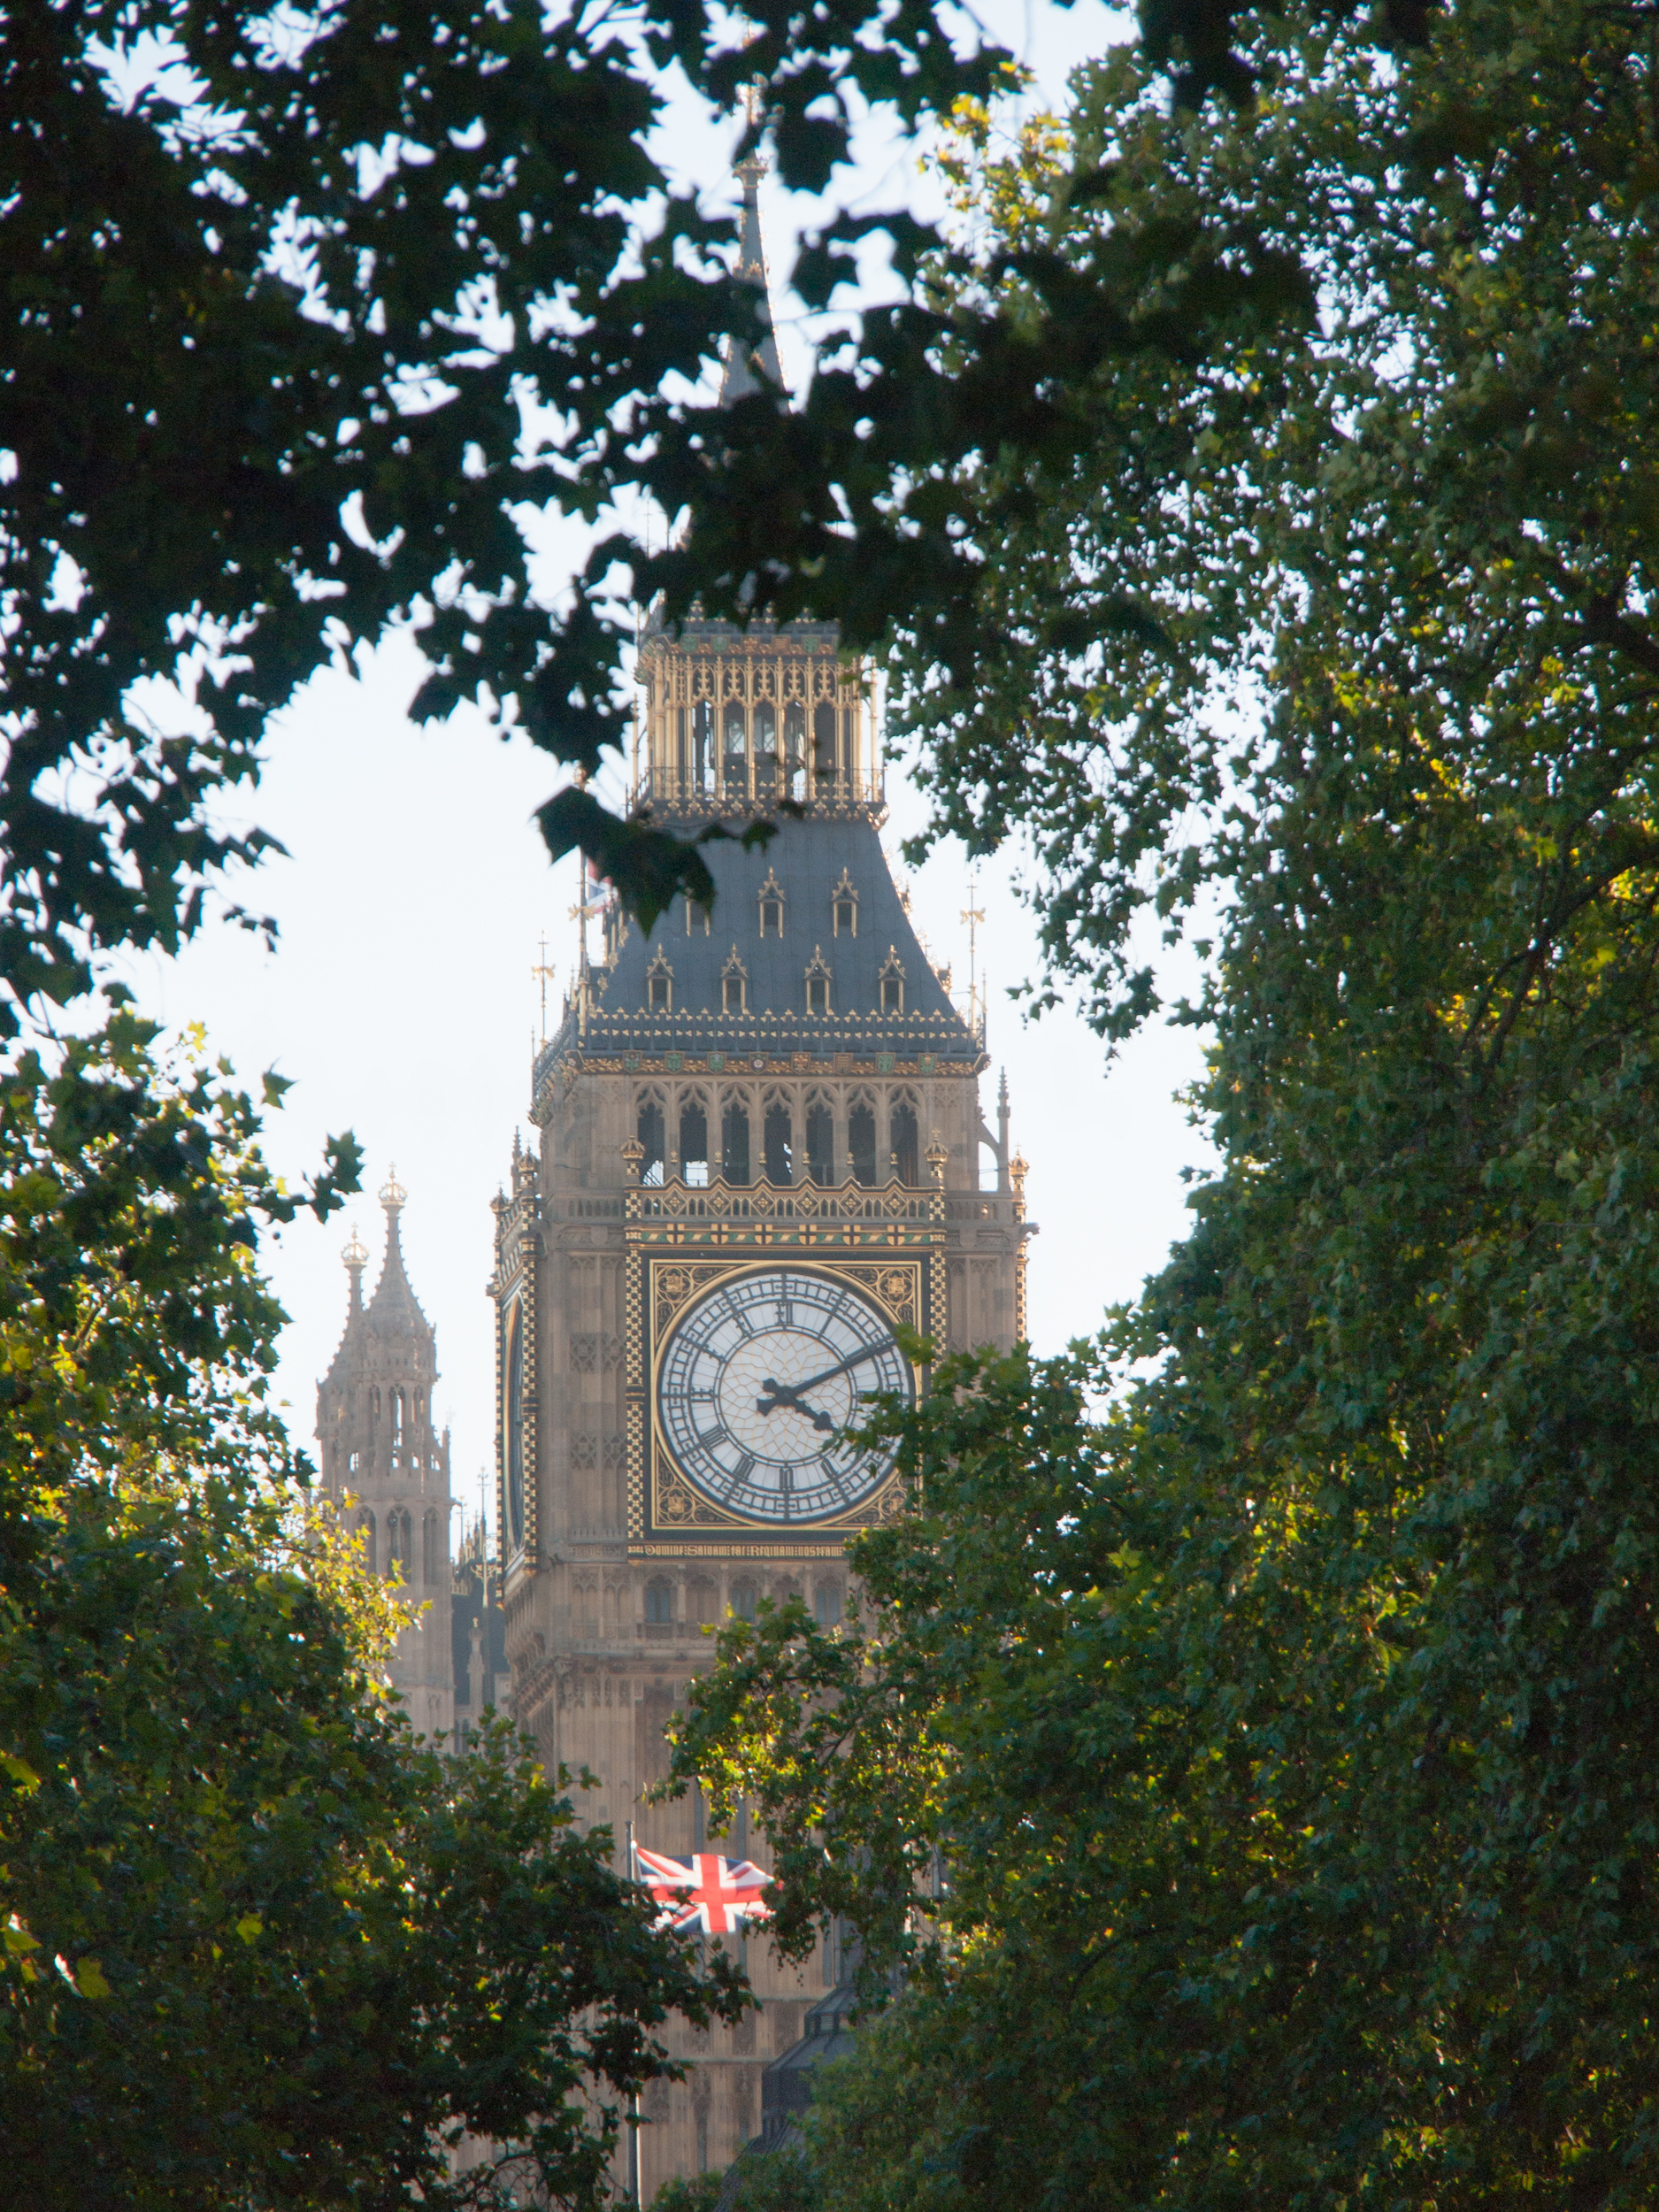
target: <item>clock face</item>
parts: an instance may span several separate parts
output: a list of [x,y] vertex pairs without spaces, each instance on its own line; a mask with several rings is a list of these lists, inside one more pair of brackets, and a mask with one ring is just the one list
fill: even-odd
[[676,1323],[658,1367],[657,1409],[662,1429],[686,1479],[716,1507],[743,1518],[796,1524],[835,1517],[859,1505],[887,1479],[894,1464],[891,1447],[872,1452],[841,1432],[858,1422],[865,1401],[882,1392],[913,1398],[913,1372],[879,1310],[842,1282],[803,1270],[777,1267],[729,1279],[690,1306]]

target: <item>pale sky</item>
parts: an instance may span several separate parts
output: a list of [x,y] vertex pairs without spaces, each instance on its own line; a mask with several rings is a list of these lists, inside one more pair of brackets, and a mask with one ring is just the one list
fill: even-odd
[[[572,970],[575,863],[551,869],[530,814],[565,778],[522,739],[503,744],[472,717],[420,730],[403,711],[419,680],[419,653],[405,639],[383,645],[358,671],[322,675],[271,731],[265,780],[246,810],[289,849],[244,887],[249,903],[278,918],[281,941],[274,955],[234,930],[211,926],[180,961],[123,964],[146,1010],[174,1026],[198,1020],[249,1083],[267,1065],[295,1079],[286,1109],[269,1120],[268,1154],[292,1178],[315,1166],[324,1133],[353,1128],[366,1151],[365,1195],[324,1227],[308,1217],[265,1247],[264,1263],[289,1315],[277,1386],[297,1440],[311,1443],[316,1390],[344,1325],[347,1281],[339,1256],[354,1221],[379,1258],[384,1220],[373,1196],[393,1162],[410,1196],[402,1225],[411,1280],[436,1334],[441,1378],[434,1409],[454,1427],[454,1488],[473,1514],[492,1453],[491,1197],[505,1177],[515,1127],[526,1134],[530,1051],[539,1023],[540,941],[557,974],[548,1002],[549,1029]],[[1187,1221],[1180,1170],[1205,1155],[1173,1093],[1199,1071],[1199,1042],[1187,1033],[1155,1029],[1126,1048],[1109,1071],[1102,1043],[1064,1010],[1026,1025],[1002,991],[1037,969],[1033,918],[1014,897],[1008,858],[982,864],[973,900],[963,855],[946,850],[910,875],[913,919],[964,987],[969,966],[964,907],[981,907],[980,961],[993,985],[984,1110],[994,1125],[997,1067],[1007,1067],[1016,1143],[1031,1164],[1031,1332],[1040,1351],[1096,1330],[1108,1303],[1132,1297]],[[986,12],[1002,36],[1032,60],[1045,102],[1061,98],[1065,69],[1125,29],[1093,0],[1065,12],[1033,3]],[[682,101],[664,135],[669,165],[718,195],[731,142]],[[926,204],[913,156],[870,143],[854,193],[864,206]],[[762,203],[775,291],[787,271],[795,233],[818,212],[772,188]],[[786,294],[777,303],[785,375],[804,382],[811,331]],[[888,850],[920,825],[920,801],[890,761]],[[547,543],[544,589],[556,590],[571,549],[555,532]]]

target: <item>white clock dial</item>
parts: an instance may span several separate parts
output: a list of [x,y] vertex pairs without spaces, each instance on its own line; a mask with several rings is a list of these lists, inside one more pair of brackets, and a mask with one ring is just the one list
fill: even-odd
[[873,1452],[842,1433],[878,1393],[913,1397],[913,1372],[879,1310],[841,1280],[803,1270],[774,1267],[728,1279],[691,1305],[676,1323],[658,1367],[657,1407],[662,1431],[686,1479],[718,1508],[746,1518],[795,1524],[837,1517],[863,1502],[892,1471],[892,1448]]

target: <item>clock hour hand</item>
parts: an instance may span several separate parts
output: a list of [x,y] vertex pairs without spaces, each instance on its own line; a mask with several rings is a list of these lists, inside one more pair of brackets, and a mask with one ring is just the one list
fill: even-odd
[[833,1433],[835,1424],[827,1414],[802,1403],[801,1394],[809,1385],[792,1386],[780,1384],[772,1378],[763,1379],[762,1389],[773,1394],[765,1398],[757,1398],[756,1408],[757,1412],[766,1415],[782,1406],[796,1411],[810,1419],[816,1429],[823,1432]]

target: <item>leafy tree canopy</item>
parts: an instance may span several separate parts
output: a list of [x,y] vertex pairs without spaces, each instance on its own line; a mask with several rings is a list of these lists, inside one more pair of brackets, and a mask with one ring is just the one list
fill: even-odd
[[695,1691],[679,1770],[757,1801],[778,1850],[782,1939],[804,1942],[816,1913],[849,1912],[875,1965],[907,1959],[910,1987],[814,2131],[825,2202],[944,2210],[1030,2195],[1055,2207],[1643,2207],[1659,2176],[1655,1896],[1655,807],[1654,106],[1647,12],[1468,4],[1395,63],[1309,11],[1263,39],[1256,113],[1170,116],[1133,54],[1085,74],[1076,118],[1002,154],[980,124],[958,171],[998,223],[979,261],[1010,324],[1045,311],[1013,252],[1132,266],[1166,224],[1197,268],[1221,220],[1318,273],[1306,325],[1237,323],[1198,359],[1166,340],[1089,388],[1073,384],[1075,457],[1002,453],[961,490],[1007,531],[981,598],[1006,652],[971,692],[917,641],[910,693],[946,817],[987,842],[1029,826],[1050,874],[1050,948],[1094,989],[1101,1026],[1122,1034],[1152,998],[1125,949],[1137,915],[1215,900],[1211,1066],[1198,1098],[1221,1151],[1187,1240],[1098,1351],[943,1363],[930,1403],[896,1425],[918,1494],[914,1516],[856,1548],[869,1609],[840,1637],[793,1613],[726,1632],[725,1667]]
[[[216,787],[254,773],[265,719],[329,656],[419,611],[433,670],[414,711],[436,714],[480,689],[557,757],[590,770],[619,726],[610,654],[584,604],[565,626],[580,673],[566,685],[548,658],[550,617],[531,601],[521,503],[590,512],[604,485],[572,473],[629,437],[630,410],[704,366],[727,333],[756,330],[753,293],[721,280],[717,250],[731,230],[672,199],[645,144],[661,107],[651,73],[679,60],[699,88],[730,104],[738,71],[702,8],[577,6],[554,22],[539,0],[348,0],[301,12],[245,0],[60,0],[7,12],[0,31],[0,100],[8,174],[0,218],[11,306],[0,371],[0,552],[4,557],[7,888],[0,954],[14,987],[65,995],[83,979],[86,941],[173,944],[197,922],[207,873],[264,845],[211,829],[204,808]],[[846,146],[848,99],[862,93],[911,116],[991,82],[988,62],[959,64],[920,0],[883,11],[878,42],[860,40],[870,9],[841,0],[801,25],[784,5],[749,12],[783,175],[819,185]],[[199,710],[188,735],[157,733],[128,697],[139,676],[179,674]],[[657,849],[635,840],[643,886]]]
[[[17,2200],[49,2208],[434,2206],[608,2202],[610,2159],[626,2098],[667,2065],[654,2031],[672,2008],[699,2024],[741,2007],[734,1976],[653,1932],[641,1895],[613,1872],[609,1833],[578,1834],[572,1805],[499,1721],[458,1761],[411,1734],[375,1681],[403,1616],[345,1537],[297,1509],[296,1460],[264,1393],[281,1314],[252,1267],[253,1224],[296,1212],[260,1158],[253,1102],[196,1059],[157,1064],[150,1027],[119,1011],[103,1035],[66,1047],[56,1063],[15,1051],[0,1076],[0,2124]],[[356,1160],[344,1144],[311,1195],[320,1212]]]
[[[538,0],[340,0],[299,13],[252,0],[54,0],[0,22],[0,101],[7,168],[0,219],[11,307],[0,357],[0,551],[5,569],[3,972],[17,994],[72,995],[99,945],[173,945],[198,925],[209,883],[266,842],[214,826],[211,795],[255,773],[266,718],[318,665],[400,619],[418,619],[431,669],[413,711],[431,716],[471,697],[585,773],[625,737],[629,710],[616,680],[633,631],[615,584],[665,611],[828,612],[866,645],[903,609],[960,679],[999,641],[974,597],[984,564],[956,481],[964,460],[1078,449],[1074,392],[1164,343],[1200,358],[1217,328],[1295,309],[1308,291],[1294,239],[1265,242],[1234,227],[1144,241],[1126,267],[1098,256],[1017,255],[1035,316],[1014,321],[962,291],[879,314],[797,413],[758,394],[725,417],[679,397],[728,337],[755,334],[755,297],[722,274],[730,227],[671,197],[648,147],[667,68],[728,108],[745,82],[764,87],[759,120],[787,185],[821,188],[846,153],[852,110],[874,102],[910,125],[989,94],[1007,60],[994,46],[963,54],[931,0],[756,0],[740,47],[701,5],[579,6],[553,19]],[[1262,70],[1257,12],[1218,0],[1146,0],[1146,52],[1189,104],[1217,91],[1244,104]],[[534,603],[521,517],[545,504],[594,520],[641,490],[692,528],[652,557],[626,528],[606,536],[561,612]],[[642,915],[709,880],[697,853],[639,823],[626,831],[571,799],[544,817],[550,842],[592,851]],[[809,297],[826,298],[860,236],[884,228],[905,272],[937,241],[906,219],[862,217],[833,225],[798,272]],[[175,678],[195,704],[185,734],[157,730],[131,695],[139,678]],[[1396,0],[1363,36],[1421,37],[1433,10]],[[1352,0],[1330,0],[1319,20],[1371,23]]]

